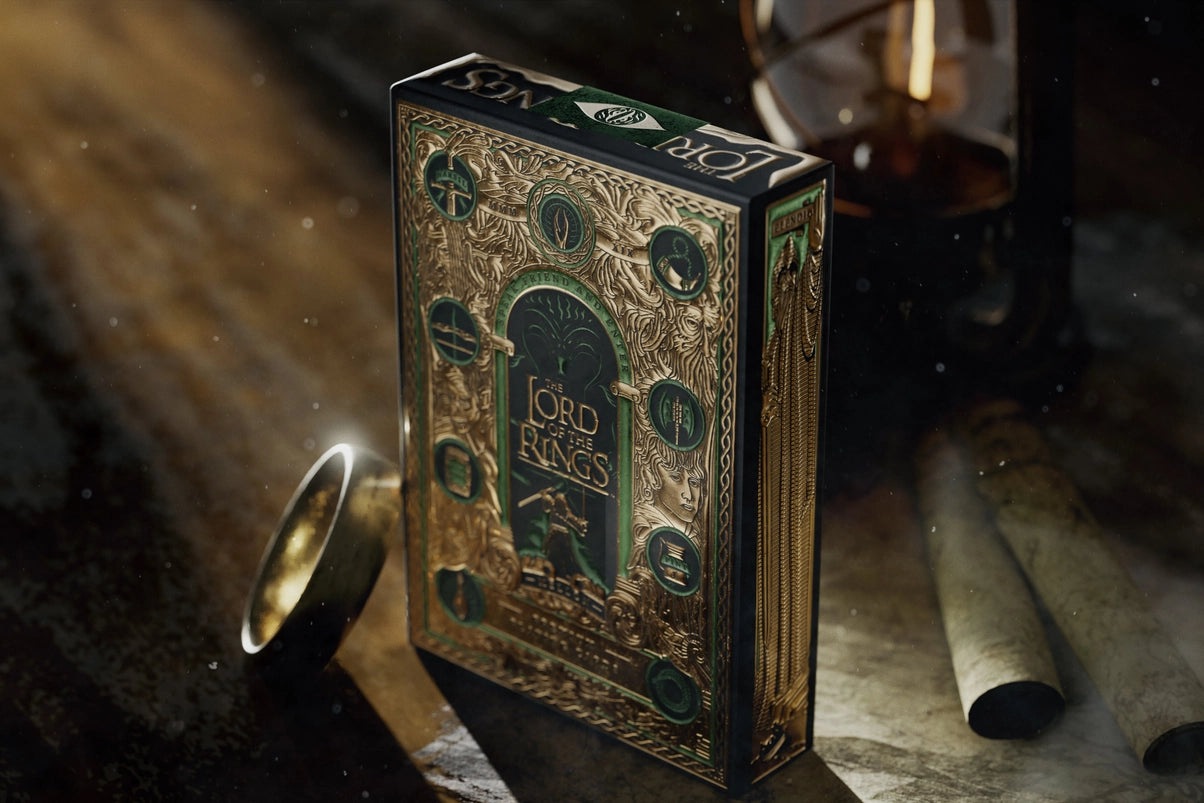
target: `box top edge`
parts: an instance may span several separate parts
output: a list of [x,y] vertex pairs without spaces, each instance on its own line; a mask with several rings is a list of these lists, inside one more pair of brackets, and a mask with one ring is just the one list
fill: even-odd
[[[507,117],[538,126],[540,118],[569,128],[604,135],[607,151],[623,152],[623,142],[671,153],[683,162],[692,161],[698,178],[712,177],[732,183],[749,176],[748,165],[759,161],[774,168],[766,171],[756,170],[761,189],[771,189],[814,170],[829,162],[824,158],[735,131],[652,104],[555,77],[539,71],[474,52],[425,70],[393,84],[390,95],[396,103],[398,91],[410,91],[449,99],[459,94],[459,101],[488,114]],[[455,78],[437,83],[432,80],[445,75],[470,74],[473,65],[502,70],[508,78],[518,77],[526,88],[506,97],[500,89],[500,82],[483,83],[471,89],[471,79],[451,89]],[[512,103],[515,96],[526,93],[525,102]],[[536,91],[543,90],[544,97],[537,97]]]

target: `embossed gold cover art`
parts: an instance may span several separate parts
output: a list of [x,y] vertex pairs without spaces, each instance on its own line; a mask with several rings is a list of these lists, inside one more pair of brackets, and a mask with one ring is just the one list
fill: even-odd
[[[758,636],[776,652],[758,662],[758,700],[733,700],[734,566],[739,398],[736,364],[746,346],[739,338],[741,207],[403,101],[397,107],[399,265],[410,613],[414,642],[591,724],[716,784],[728,785],[731,754],[750,755],[750,775],[763,774],[806,747],[811,653],[811,522],[782,521],[781,517],[814,516],[765,497],[757,517],[769,527],[804,526],[806,536],[758,567],[773,592],[755,599]],[[797,471],[784,471],[785,493],[813,497],[820,298],[823,184],[772,206],[762,222],[771,268],[765,274],[766,328],[747,332],[767,358],[766,380],[782,391],[765,410],[767,440],[800,462]],[[798,618],[780,618],[778,559],[800,573],[785,597]],[[733,710],[749,707],[750,733],[733,738]],[[779,430],[800,425],[813,453],[798,456],[796,442]],[[787,356],[800,337],[810,339],[810,356]],[[792,387],[801,377],[813,385],[796,405]],[[758,382],[761,364],[748,368]]]

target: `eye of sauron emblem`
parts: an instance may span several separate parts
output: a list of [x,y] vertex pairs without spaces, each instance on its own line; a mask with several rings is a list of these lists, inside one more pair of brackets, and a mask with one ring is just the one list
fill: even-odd
[[535,185],[528,198],[528,221],[530,233],[541,253],[553,264],[565,268],[575,268],[583,265],[593,252],[595,243],[593,222],[588,210],[589,206],[578,191],[566,183],[556,180],[547,180]]

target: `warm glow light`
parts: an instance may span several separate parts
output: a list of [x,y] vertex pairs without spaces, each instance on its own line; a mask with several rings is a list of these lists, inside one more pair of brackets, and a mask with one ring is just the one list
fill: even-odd
[[301,558],[302,554],[308,547],[310,541],[314,535],[313,528],[307,524],[303,523],[298,525],[289,538],[285,546],[284,553],[287,558],[294,562]]
[[761,0],[754,5],[755,23],[757,31],[768,31],[772,23],[774,8],[774,3],[770,0]]
[[295,607],[307,587],[311,574],[307,572],[292,572],[281,578],[274,588],[270,589],[268,593],[273,602],[273,610],[279,612],[282,618]]
[[934,0],[915,0],[912,30],[912,54],[908,86],[908,92],[916,100],[927,101],[931,95],[932,87],[933,67],[935,56],[935,21]]

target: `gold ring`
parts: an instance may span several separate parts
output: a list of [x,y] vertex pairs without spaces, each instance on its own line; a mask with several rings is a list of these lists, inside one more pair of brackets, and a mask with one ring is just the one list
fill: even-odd
[[244,652],[261,667],[299,675],[319,672],[333,656],[365,604],[380,571],[400,514],[400,473],[392,462],[366,449],[338,443],[318,459],[296,490],[265,550],[244,611],[241,635]]

